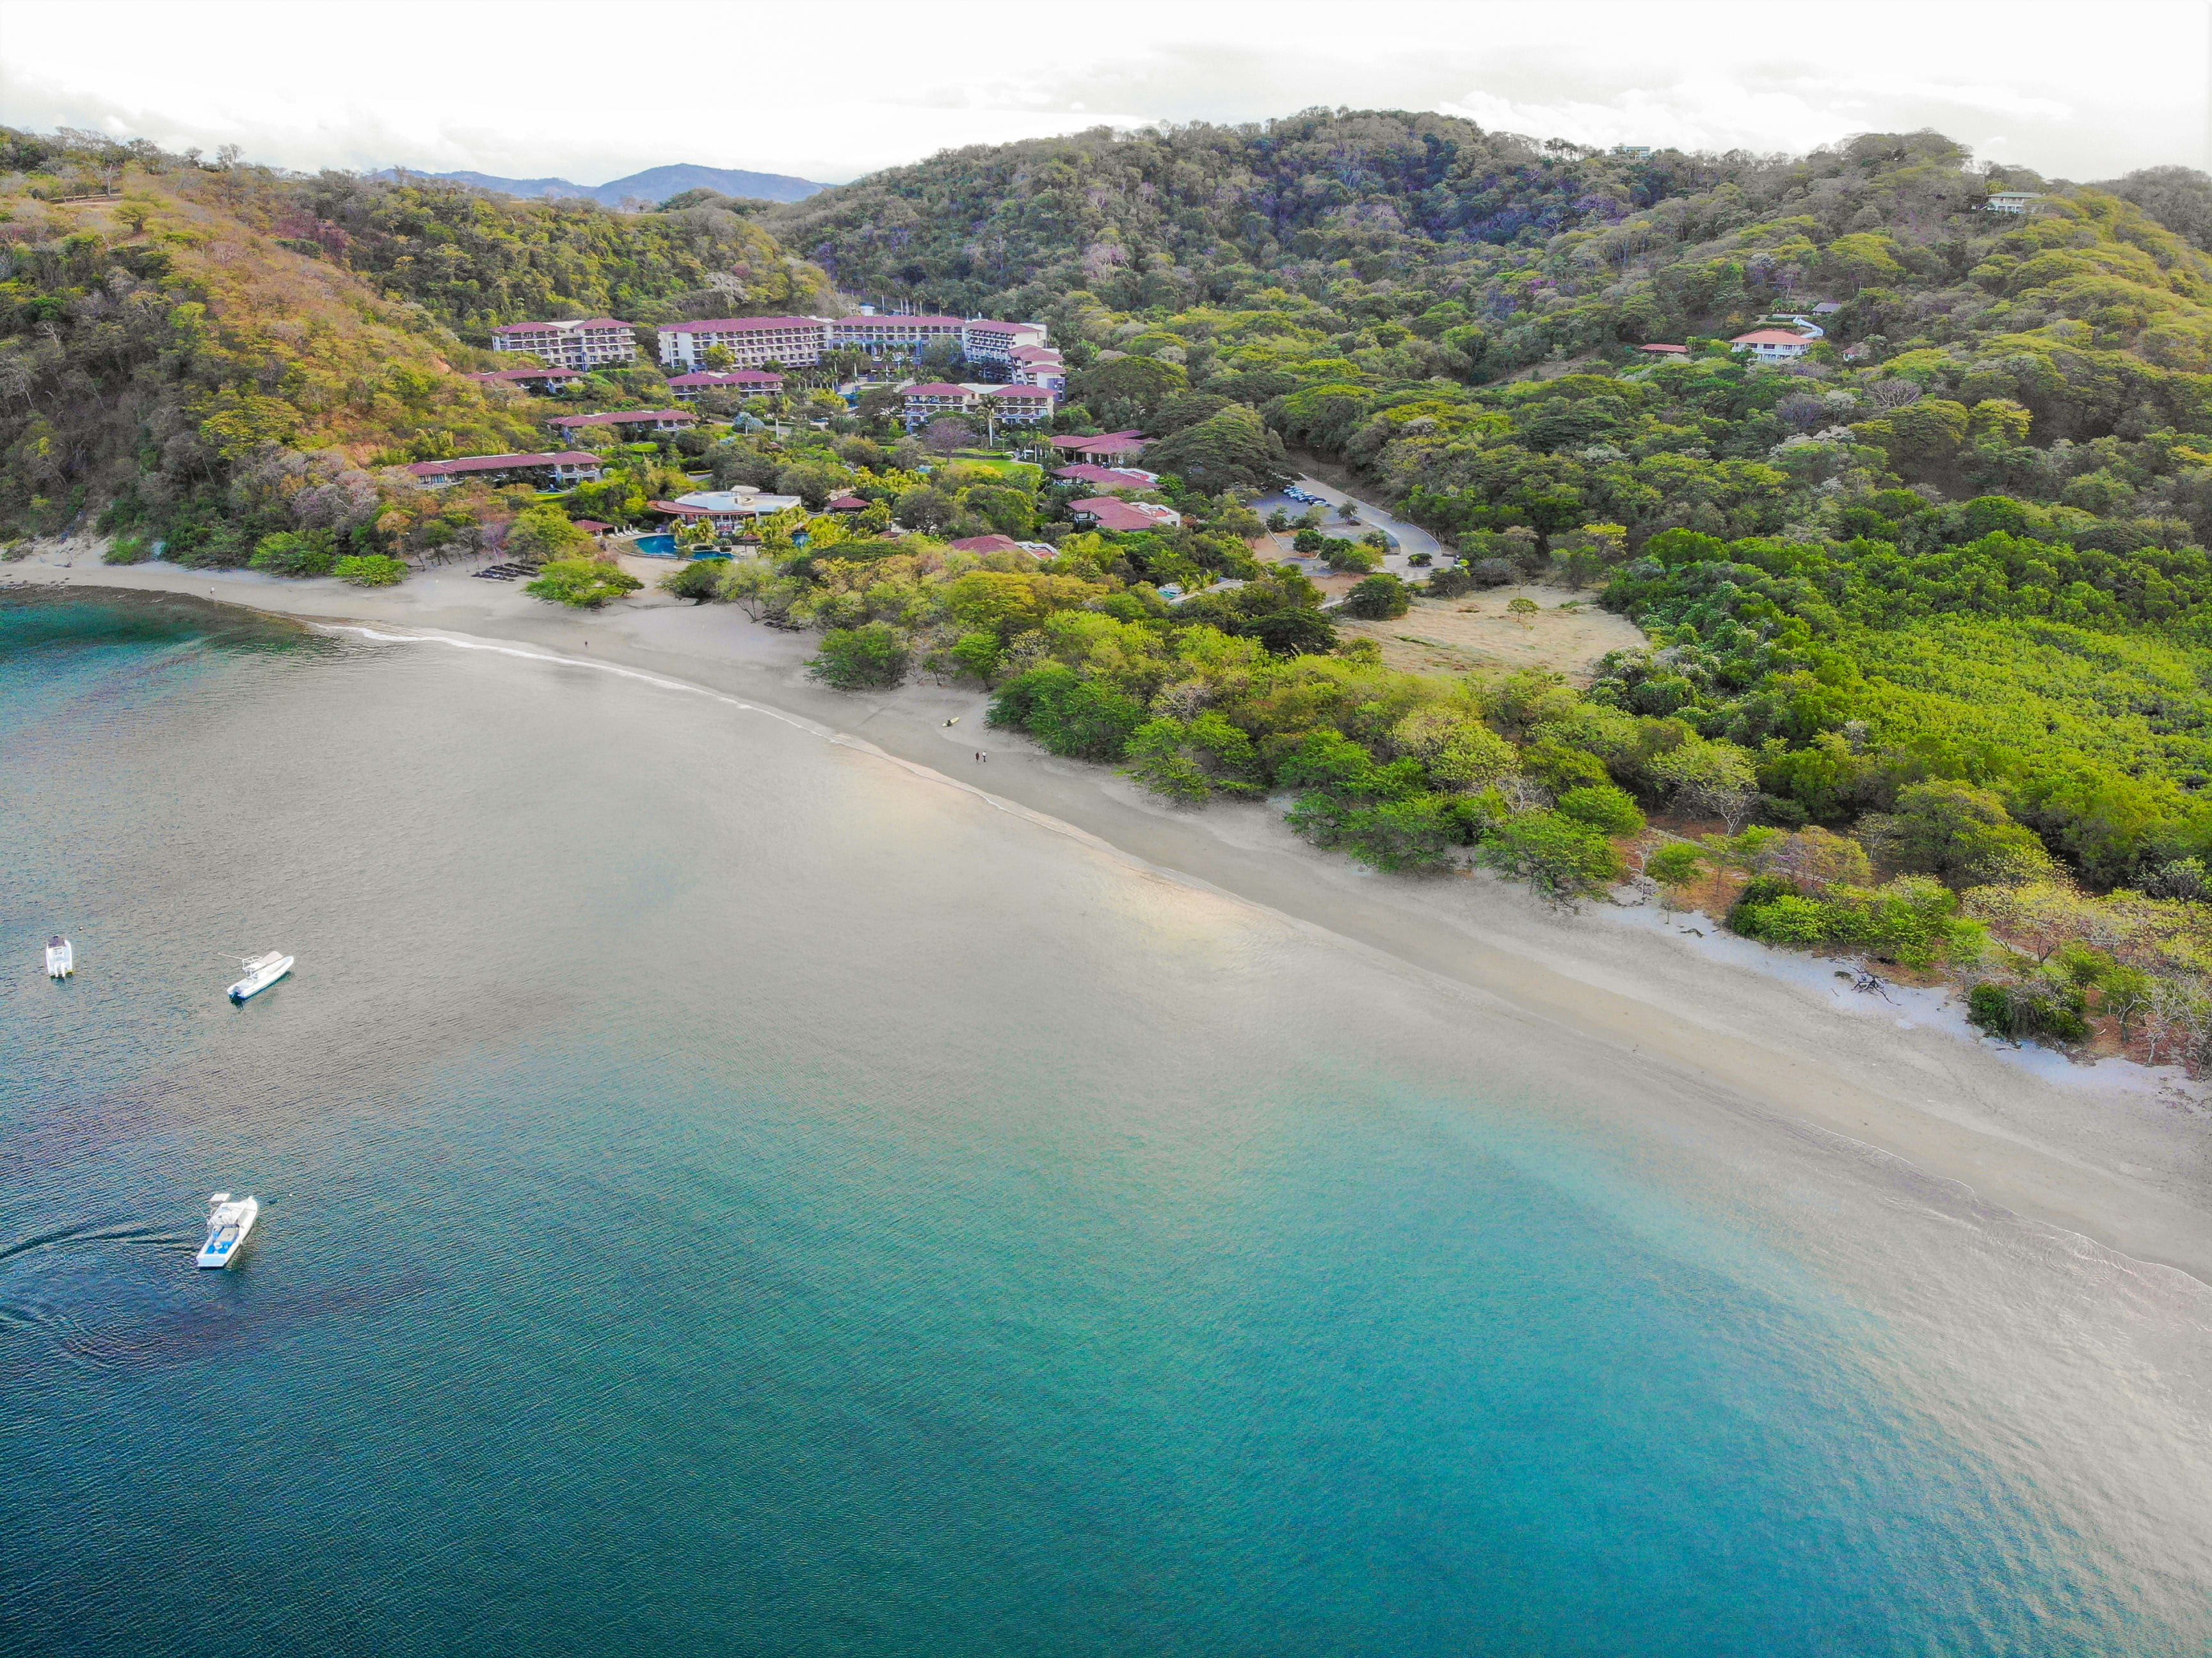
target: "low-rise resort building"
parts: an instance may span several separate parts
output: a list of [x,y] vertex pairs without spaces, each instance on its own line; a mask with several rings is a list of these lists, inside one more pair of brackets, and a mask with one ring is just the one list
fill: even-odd
[[658,435],[684,430],[697,423],[699,416],[690,410],[665,409],[662,410],[615,411],[555,417],[546,423],[557,429],[572,432],[588,428],[629,428]]
[[584,376],[578,369],[557,367],[520,368],[469,374],[466,377],[475,382],[489,386],[502,386],[543,394],[562,391],[583,380]]
[[443,488],[465,478],[479,478],[493,483],[518,482],[548,489],[564,489],[580,483],[596,481],[601,475],[602,458],[586,452],[568,451],[556,452],[495,454],[410,464],[404,469],[426,488]]

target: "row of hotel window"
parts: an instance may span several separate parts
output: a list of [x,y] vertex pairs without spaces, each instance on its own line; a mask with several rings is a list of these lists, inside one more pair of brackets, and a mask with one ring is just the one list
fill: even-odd
[[[811,365],[830,349],[853,346],[872,353],[907,354],[939,340],[956,340],[970,360],[1018,362],[1058,358],[1046,344],[1043,325],[942,317],[860,317],[841,319],[804,317],[720,319],[675,325],[658,329],[659,360],[664,367],[702,367],[708,350],[718,345],[731,352],[735,366],[756,367],[772,360],[790,366]],[[633,326],[610,317],[573,321],[511,324],[493,331],[495,350],[531,353],[556,365],[578,368],[637,361]]]

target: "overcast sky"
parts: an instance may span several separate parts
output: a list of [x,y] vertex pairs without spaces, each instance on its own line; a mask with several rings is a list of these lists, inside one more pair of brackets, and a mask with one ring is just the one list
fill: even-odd
[[474,0],[0,0],[0,118],[16,126],[94,128],[173,146],[240,144],[249,160],[295,168],[408,167],[601,182],[658,163],[689,161],[841,181],[945,148],[1115,124],[1255,120],[1318,105],[1446,111],[1541,138],[1796,151],[1857,131],[1936,126],[1984,155],[2082,180],[2165,162],[2212,167],[2212,29],[2199,0],[1984,4],[1977,0],[1874,0],[1863,3],[1327,3],[1323,0],[1092,0],[1091,3],[826,0],[768,4]]

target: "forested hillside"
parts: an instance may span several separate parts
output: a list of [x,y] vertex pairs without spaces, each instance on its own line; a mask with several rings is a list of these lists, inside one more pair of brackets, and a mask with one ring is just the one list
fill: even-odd
[[[690,195],[645,215],[331,175],[309,179],[76,140],[4,137],[0,517],[14,534],[100,521],[206,562],[238,562],[273,532],[328,529],[362,551],[410,550],[501,525],[526,504],[478,488],[431,500],[379,462],[544,444],[546,407],[462,380],[501,320],[612,312],[633,319],[819,308],[838,290],[1048,323],[1073,370],[1062,431],[1141,429],[1181,525],[1131,533],[1078,528],[1073,497],[949,430],[908,441],[884,391],[844,405],[794,391],[822,427],[694,434],[621,458],[564,511],[626,524],[695,470],[799,495],[806,505],[722,580],[686,572],[687,591],[826,632],[823,672],[857,685],[921,667],[993,687],[998,714],[1062,753],[1116,762],[1176,799],[1290,789],[1303,831],[1392,868],[1438,865],[1462,848],[1565,893],[1608,878],[1644,819],[1726,830],[1692,858],[1751,877],[1736,921],[1761,937],[1987,965],[1966,911],[2049,934],[2005,992],[2011,1029],[2118,1007],[2138,967],[2212,1040],[2212,944],[2201,902],[2212,889],[2212,179],[2171,167],[2092,187],[1983,167],[1938,134],[1874,135],[1800,157],[1612,155],[1389,112],[1308,114],[1259,127],[1092,134],[944,155],[768,212]],[[1413,586],[1376,576],[1348,613],[1387,616],[1538,578],[1573,586],[1641,625],[1649,644],[1606,659],[1585,692],[1535,676],[1458,681],[1386,672],[1367,640],[1340,647],[1316,590],[1254,560],[1249,493],[1279,481],[1302,448],[1332,459],[1458,553]],[[1729,342],[1763,325],[1817,338],[1795,360],[1759,363]],[[645,367],[591,380],[603,403],[665,395]],[[988,534],[1056,546],[1052,561],[945,545]],[[564,546],[561,507],[539,505],[529,534]],[[2045,981],[2063,934],[2081,945],[2069,982]],[[822,510],[841,491],[870,503],[857,527]],[[109,180],[117,199],[43,201]],[[1314,531],[1341,569],[1367,555]]]
[[642,325],[690,314],[781,311],[820,304],[827,285],[747,219],[710,200],[652,214],[620,214],[586,202],[517,202],[452,185],[376,184],[342,173],[299,179],[226,161],[212,165],[83,135],[0,134],[0,530],[11,537],[100,522],[204,563],[241,563],[259,537],[279,531],[325,530],[362,553],[404,547],[441,511],[385,462],[548,447],[542,406],[469,380],[463,371],[490,367],[489,329],[507,320],[614,313]]

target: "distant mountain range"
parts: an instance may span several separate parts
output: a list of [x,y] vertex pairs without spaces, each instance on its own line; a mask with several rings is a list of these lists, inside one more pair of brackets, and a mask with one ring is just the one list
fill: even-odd
[[453,181],[520,197],[584,197],[613,208],[633,197],[657,203],[690,189],[707,188],[728,196],[788,202],[801,200],[829,187],[822,184],[795,177],[677,163],[652,168],[592,187],[558,178],[510,179],[471,171],[424,173],[411,169],[386,168],[369,176],[380,179],[396,179],[403,171],[413,176]]

